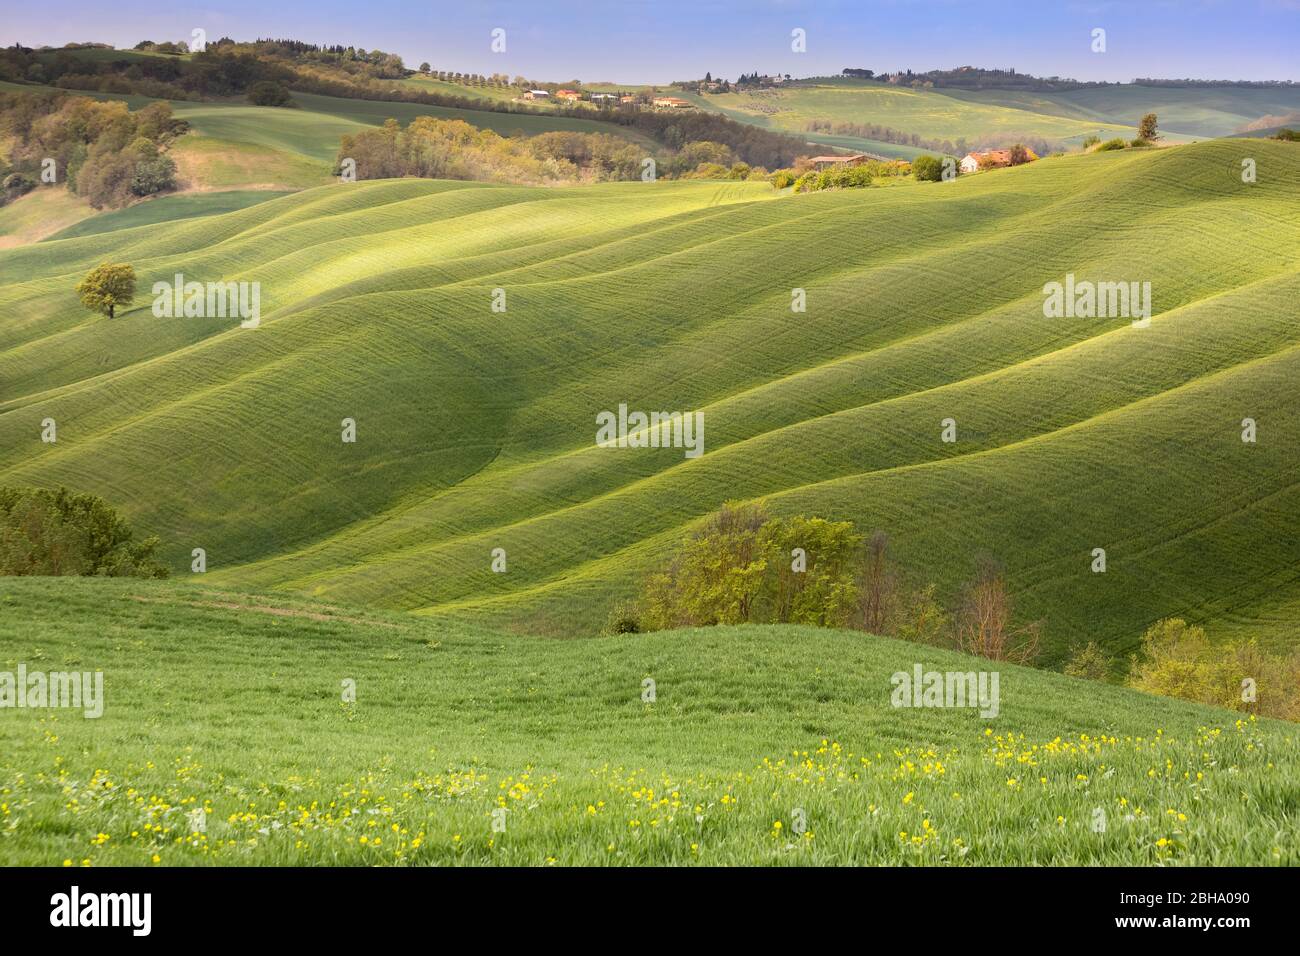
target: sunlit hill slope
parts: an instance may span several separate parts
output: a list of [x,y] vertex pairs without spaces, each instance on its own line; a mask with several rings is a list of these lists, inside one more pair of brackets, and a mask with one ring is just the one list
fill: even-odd
[[[1300,323],[1300,151],[1288,143],[1226,140],[1169,149],[1065,157],[940,184],[779,197],[763,184],[627,183],[554,190],[417,180],[333,184],[202,219],[145,225],[0,252],[0,484],[66,485],[106,496],[161,541],[175,573],[188,574],[191,549],[207,550],[210,582],[470,617],[534,632],[593,630],[694,521],[729,498],[766,497],[775,513],[815,513],[890,531],[900,564],[950,595],[983,551],[1003,559],[1024,615],[1045,618],[1049,660],[1074,641],[1093,637],[1127,650],[1150,621],[1174,612],[1211,625],[1213,633],[1292,643],[1286,610],[1300,601]],[[640,410],[704,411],[705,455],[688,460],[679,449],[595,448],[596,414],[623,404]],[[189,280],[260,282],[261,327],[246,330],[230,319],[155,319],[150,288],[180,272]],[[1044,318],[1042,286],[1070,273],[1082,280],[1151,282],[1153,318],[1147,329],[1123,319]],[[133,263],[141,283],[136,305],[112,321],[81,309],[73,286],[103,259]],[[1108,573],[1090,573],[1091,549],[1107,549]],[[57,420],[58,443],[41,443],[43,419]],[[1258,182],[1242,183],[1241,159],[1257,161]],[[506,549],[508,572],[491,572],[492,549]],[[340,441],[342,419],[356,419],[357,442]],[[1241,442],[1245,417],[1258,422],[1259,441]],[[807,290],[807,312],[790,311],[794,288]],[[956,420],[958,441],[940,441],[943,419]],[[492,311],[495,289],[505,290],[506,312]]]

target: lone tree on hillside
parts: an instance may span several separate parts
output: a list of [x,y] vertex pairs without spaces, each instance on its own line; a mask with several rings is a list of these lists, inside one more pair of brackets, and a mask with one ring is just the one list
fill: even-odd
[[421,63],[419,67],[419,72],[426,75],[430,73],[432,69],[431,64],[426,61]]
[[273,81],[265,80],[251,84],[248,88],[246,95],[249,102],[255,105],[274,107],[288,107],[294,105],[289,91],[281,84]]
[[76,289],[82,303],[87,309],[107,315],[110,319],[115,317],[115,311],[118,306],[128,306],[133,302],[136,278],[132,265],[103,262],[94,268],[81,280]]
[[1157,115],[1154,113],[1148,113],[1141,119],[1139,127],[1139,138],[1148,141],[1153,141],[1159,138],[1157,122]]

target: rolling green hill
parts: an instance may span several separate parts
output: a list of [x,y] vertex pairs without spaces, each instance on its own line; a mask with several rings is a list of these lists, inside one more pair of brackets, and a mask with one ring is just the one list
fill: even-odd
[[164,196],[123,209],[101,213],[58,232],[50,239],[70,239],[122,229],[225,213],[248,207],[284,194],[280,192],[260,190],[229,190],[231,191],[191,193]]
[[1263,117],[1293,115],[1300,111],[1300,88],[1250,88],[1236,87],[1188,88],[1139,86],[1130,84],[1061,92],[1031,92],[1008,90],[915,89],[847,78],[800,83],[786,88],[690,97],[704,107],[722,112],[734,119],[802,135],[813,142],[911,158],[918,150],[855,137],[805,131],[809,120],[883,125],[930,140],[988,140],[1008,144],[1016,139],[1034,137],[1075,147],[1087,136],[1134,138],[1139,119],[1148,112],[1157,113],[1164,136],[1172,142],[1228,135]]
[[[1076,144],[1089,135],[1134,137],[1140,113],[1114,124],[1078,114],[1062,116],[1059,109],[1044,111],[1017,102],[948,95],[939,90],[920,90],[867,81],[830,79],[812,84],[801,83],[784,88],[691,97],[708,108],[718,110],[734,119],[804,136],[810,141],[882,153],[881,142],[826,132],[809,132],[806,125],[812,120],[885,126],[929,140],[955,142],[963,138],[973,145],[983,139],[1007,143],[1031,137]],[[920,150],[902,146],[914,155]],[[898,146],[885,155],[897,155]]]
[[[592,631],[697,520],[728,498],[766,497],[774,513],[813,513],[891,532],[899,561],[951,597],[982,551],[1001,557],[1024,615],[1046,620],[1047,663],[1087,638],[1127,652],[1152,620],[1178,613],[1222,634],[1293,646],[1300,587],[1300,330],[1291,307],[1300,291],[1300,153],[1291,143],[1225,140],[1170,149],[1068,156],[946,183],[777,197],[764,184],[681,182],[547,189],[411,180],[325,186],[230,213],[0,251],[0,484],[65,485],[103,495],[163,542],[167,562],[186,574],[192,548],[207,549],[209,581],[236,588],[275,589],[560,635]],[[243,331],[231,320],[153,318],[150,286],[179,272],[189,279],[261,282],[262,327]],[[706,454],[595,447],[595,415],[623,403],[633,409],[705,412]],[[1082,279],[1151,282],[1154,320],[1143,330],[1122,319],[1044,319],[1042,285],[1070,273]],[[106,257],[134,264],[142,289],[135,307],[111,321],[81,310],[72,289],[83,272]],[[44,417],[58,421],[58,444],[39,441]],[[1095,547],[1107,549],[1108,573],[1089,573]],[[1258,183],[1241,183],[1243,157],[1257,160]],[[1259,422],[1258,444],[1240,441],[1245,417]],[[341,419],[357,420],[357,443],[340,442]],[[790,312],[793,288],[807,289],[807,313]],[[508,572],[490,571],[492,549],[506,549]],[[940,442],[943,419],[956,419],[958,442]],[[493,289],[506,290],[507,312],[492,312]]]
[[304,865],[550,864],[1297,865],[1300,743],[1292,726],[1013,666],[999,666],[997,716],[972,709],[891,707],[895,672],[986,670],[990,662],[857,633],[792,627],[721,628],[559,641],[500,634],[474,626],[171,582],[89,579],[0,578],[0,672],[101,672],[102,716],[71,709],[0,709],[0,862],[9,865]]

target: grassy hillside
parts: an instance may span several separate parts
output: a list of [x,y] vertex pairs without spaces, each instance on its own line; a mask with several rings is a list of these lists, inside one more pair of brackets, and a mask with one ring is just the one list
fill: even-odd
[[0,248],[14,247],[38,241],[93,216],[96,212],[86,201],[72,194],[65,187],[36,190],[0,208]]
[[[6,251],[0,263],[0,484],[66,485],[104,495],[162,541],[169,564],[187,574],[192,547],[207,549],[210,581],[481,620],[532,632],[591,632],[696,521],[726,499],[766,496],[775,513],[813,513],[891,532],[899,561],[951,597],[982,551],[1001,557],[1025,616],[1045,619],[1048,664],[1074,643],[1095,638],[1125,653],[1154,619],[1177,613],[1223,633],[1294,645],[1294,605],[1300,598],[1300,333],[1291,306],[1300,290],[1300,153],[1292,144],[1235,139],[1172,149],[1073,156],[939,184],[775,198],[763,184],[631,183],[553,190],[414,180],[328,186],[225,214]],[[158,320],[149,311],[151,283],[181,271],[189,279],[261,282],[262,327],[244,331],[228,320]],[[1151,282],[1155,320],[1143,330],[1122,319],[1044,319],[1042,285],[1065,277]],[[596,413],[629,408],[705,411],[706,454],[594,447]],[[107,257],[134,263],[144,295],[113,322],[81,310],[72,289],[85,269]],[[1258,184],[1241,184],[1243,149],[1258,162]],[[39,442],[44,417],[58,420],[58,444]],[[1094,547],[1108,550],[1107,574],[1088,571]],[[1260,423],[1257,445],[1239,440],[1244,417]],[[808,312],[790,313],[794,287],[808,290]],[[357,443],[340,442],[342,418],[357,419]],[[939,441],[946,417],[958,421],[958,443]],[[490,553],[506,549],[508,573],[491,573]],[[492,289],[507,290],[508,312],[491,311]]]
[[1060,115],[1058,110],[1042,111],[1017,102],[999,102],[996,97],[950,96],[939,90],[919,90],[868,81],[845,79],[759,91],[707,95],[693,99],[741,121],[806,136],[810,141],[866,149],[875,152],[868,141],[850,137],[852,141],[838,142],[833,134],[805,132],[809,120],[882,125],[930,140],[957,140],[963,137],[973,144],[982,137],[1010,142],[1020,138],[1039,137],[1052,141],[1079,141],[1089,135],[1134,137],[1140,113],[1107,123],[1079,115]]
[[[995,90],[969,91],[943,88],[920,90],[846,78],[792,86],[784,89],[691,97],[694,101],[736,119],[803,135],[810,119],[883,125],[932,140],[989,139],[1009,143],[1018,138],[1034,137],[1076,146],[1087,136],[1134,138],[1140,117],[1155,111],[1166,138],[1173,142],[1228,135],[1265,116],[1286,116],[1300,112],[1300,88],[1172,88],[1123,85],[1063,92],[1034,92]],[[917,150],[894,146],[892,152],[871,140],[820,132],[806,134],[810,141],[910,158]]]
[[242,209],[284,194],[280,192],[260,190],[231,190],[222,192],[189,193],[165,196],[118,210],[105,212],[66,228],[54,234],[50,239],[69,239],[140,226],[220,214]]
[[[1300,88],[1245,88],[1241,87],[1185,88],[1124,85],[1047,94],[1019,94],[1033,97],[1029,107],[1051,113],[1053,105],[1064,114],[1116,123],[1123,122],[1133,123],[1145,113],[1154,112],[1159,116],[1162,129],[1170,133],[1199,138],[1228,135],[1263,117],[1300,113]],[[988,104],[1019,105],[1016,94],[984,93],[955,93],[951,95]]]
[[[1300,755],[1295,728],[1033,670],[1001,667],[996,718],[967,709],[893,708],[891,676],[900,669],[979,670],[988,662],[855,633],[795,628],[725,628],[564,642],[518,637],[458,624],[161,582],[0,578],[0,671],[101,671],[105,704],[98,720],[74,710],[0,709],[0,862],[11,865],[364,864],[1101,864],[1297,865]],[[342,701],[346,680],[355,681],[355,701]],[[642,699],[647,678],[654,682],[654,702]]]

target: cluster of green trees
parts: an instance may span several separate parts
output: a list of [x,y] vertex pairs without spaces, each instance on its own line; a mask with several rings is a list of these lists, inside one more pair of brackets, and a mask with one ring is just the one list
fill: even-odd
[[785,623],[852,628],[924,643],[949,646],[994,659],[1027,662],[1036,655],[1041,624],[1016,624],[1003,570],[995,561],[982,558],[973,577],[961,590],[952,609],[941,607],[933,585],[911,586],[890,557],[888,537],[881,531],[864,538],[850,522],[836,522],[817,517],[774,517],[759,503],[727,503],[682,544],[665,567],[651,576],[637,605],[617,608],[608,629],[618,632],[748,623]]
[[643,152],[616,135],[553,132],[531,137],[503,137],[490,130],[480,130],[463,121],[418,117],[404,128],[391,118],[382,127],[342,137],[338,160],[353,159],[358,178],[367,179],[409,176],[537,184],[638,178]]
[[63,488],[57,490],[0,487],[0,575],[82,575],[160,578],[168,576],[167,569],[152,558],[159,539],[152,537],[137,542],[127,522],[100,497],[75,493]]
[[687,143],[660,163],[660,172],[670,178],[696,178],[742,180],[762,180],[768,177],[767,170],[760,166],[753,166],[739,159],[731,149],[724,144],[708,140]]
[[596,116],[633,128],[650,136],[674,152],[690,143],[709,142],[725,145],[740,161],[769,170],[792,165],[797,157],[808,154],[808,147],[800,138],[737,122],[721,115],[697,110],[674,112],[627,109],[585,114]]
[[117,208],[135,199],[175,188],[176,165],[165,153],[175,138],[188,130],[188,124],[173,117],[169,104],[160,101],[132,113],[124,102],[100,102],[84,97],[57,94],[0,94],[0,133],[12,140],[8,167],[0,167],[7,196],[23,192],[39,184],[66,183],[72,192],[86,198],[96,208]]
[[[941,169],[940,161],[933,157],[921,157],[911,163],[901,160],[870,161],[854,166],[841,166],[819,171],[807,167],[807,163],[790,168],[778,170],[766,177],[777,190],[792,186],[795,192],[810,192],[830,189],[863,188],[872,186],[877,179],[902,177],[916,172],[918,161],[926,159],[933,159],[936,169]],[[930,168],[922,163],[922,171]]]
[[[1175,618],[1158,621],[1144,633],[1139,653],[1131,656],[1125,685],[1142,691],[1286,720],[1300,720],[1300,649],[1285,655],[1273,654],[1260,647],[1255,639],[1218,645],[1212,644],[1203,628]],[[1117,664],[1095,641],[1076,649],[1063,671],[1068,675],[1095,680],[1111,680]]]
[[[888,537],[880,530],[864,538],[851,523],[804,516],[772,517],[761,503],[728,502],[680,544],[666,565],[648,578],[637,603],[615,607],[606,630],[617,634],[676,628],[761,623],[847,628],[950,648],[995,660],[1029,664],[1037,657],[1044,622],[1018,622],[1003,568],[991,557],[978,558],[974,575],[963,585],[949,608],[939,604],[934,584],[912,585],[890,556]],[[1140,652],[1129,659],[1125,684],[1139,690],[1283,719],[1300,720],[1300,649],[1283,656],[1265,651],[1253,640],[1214,646],[1203,629],[1178,618],[1159,621],[1143,635]],[[1099,681],[1115,680],[1118,664],[1095,640],[1074,650],[1063,669],[1067,675]]]
[[[337,172],[346,158],[355,161],[357,178],[366,179],[410,176],[535,184],[636,180],[642,177],[645,152],[623,138],[607,134],[554,131],[531,136],[503,137],[490,130],[480,130],[462,121],[419,117],[404,127],[391,118],[381,127],[341,138]],[[689,143],[657,160],[656,175],[665,178],[705,178],[739,180],[763,180],[767,170],[742,162],[726,144],[702,141]]]

